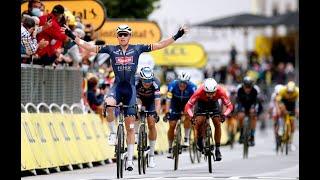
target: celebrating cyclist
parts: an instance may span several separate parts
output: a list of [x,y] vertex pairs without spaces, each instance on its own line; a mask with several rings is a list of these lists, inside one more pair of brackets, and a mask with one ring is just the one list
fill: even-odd
[[[110,55],[111,63],[115,76],[115,80],[104,102],[109,105],[115,105],[121,102],[125,105],[132,106],[136,104],[135,74],[137,69],[138,61],[140,54],[144,52],[148,52],[164,48],[173,43],[179,38],[183,36],[186,31],[186,27],[181,27],[175,35],[156,43],[145,45],[140,44],[134,45],[129,44],[132,34],[132,29],[127,25],[119,25],[116,30],[116,33],[119,45],[93,45],[79,38],[74,36],[70,29],[67,28],[65,32],[69,37],[75,41],[77,45],[91,52],[100,53],[107,53]],[[127,135],[127,149],[128,155],[126,165],[127,165],[126,170],[133,171],[133,157],[135,137],[134,136],[134,126],[136,111],[134,107],[124,109],[125,120],[125,124]],[[116,135],[114,119],[114,108],[108,107],[107,110],[108,114],[107,119],[110,131],[111,131],[109,138],[109,144],[115,144]]]
[[160,95],[160,81],[155,77],[154,76],[153,70],[149,67],[142,67],[139,74],[138,79],[137,77],[136,81],[137,101],[139,105],[144,106],[146,111],[155,111],[157,112],[152,114],[148,114],[147,120],[149,132],[149,137],[150,151],[149,158],[150,156],[149,163],[149,167],[154,168],[156,165],[154,159],[154,152],[157,135],[157,133],[155,123],[159,121],[159,116],[161,108]]
[[[173,81],[168,85],[168,89],[166,101],[166,108],[165,110],[166,114],[164,118],[164,120],[169,120],[169,128],[167,134],[169,147],[168,152],[168,158],[173,158],[172,150],[172,146],[174,138],[174,131],[177,121],[181,118],[181,114],[184,110],[184,106],[195,91],[197,87],[196,86],[195,84],[190,81],[190,75],[185,72],[183,72],[178,75],[178,79]],[[189,136],[191,129],[191,123],[190,118],[186,116],[184,121],[185,135],[184,142],[183,146],[189,146]]]
[[[195,120],[195,138],[197,141],[197,145],[200,151],[204,150],[203,149],[203,141],[205,137],[205,129],[201,128],[203,123],[205,123],[205,116],[194,116],[193,109],[195,106],[194,112],[197,113],[213,112],[212,120],[215,128],[214,138],[216,147],[215,152],[216,161],[221,161],[222,157],[220,150],[221,130],[221,122],[224,122],[225,118],[230,114],[233,109],[233,106],[225,90],[219,85],[217,83],[213,78],[209,78],[204,80],[204,82],[196,91],[191,97],[187,103],[185,107],[185,112],[187,112],[190,117]],[[226,107],[226,111],[222,114],[220,109],[220,105],[218,101],[220,98]]]
[[291,135],[289,141],[291,150],[293,151],[295,150],[295,146],[292,144],[292,140],[295,129],[295,124],[294,120],[297,113],[298,115],[298,108],[296,108],[296,103],[298,102],[299,96],[299,89],[295,84],[293,81],[289,81],[287,84],[280,89],[278,94],[276,98],[280,113],[280,116],[283,117],[288,114],[289,114],[291,125]]
[[243,143],[243,122],[246,115],[249,116],[251,124],[250,125],[250,134],[249,143],[250,147],[255,145],[255,140],[254,138],[255,134],[256,124],[259,107],[259,98],[258,100],[259,89],[254,83],[252,79],[248,76],[245,76],[242,84],[238,86],[237,95],[237,105],[236,103],[237,119],[239,120],[240,134],[239,143]]

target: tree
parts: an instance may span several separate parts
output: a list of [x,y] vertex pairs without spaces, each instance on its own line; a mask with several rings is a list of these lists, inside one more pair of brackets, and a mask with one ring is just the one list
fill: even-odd
[[101,1],[104,5],[106,7],[107,15],[108,18],[130,18],[145,19],[149,16],[148,15],[152,13],[154,9],[158,8],[160,8],[155,6],[155,3],[159,1],[160,0],[101,0]]

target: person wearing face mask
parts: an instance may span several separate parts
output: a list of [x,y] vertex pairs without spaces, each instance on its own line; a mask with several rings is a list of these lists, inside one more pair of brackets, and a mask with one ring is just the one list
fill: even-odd
[[39,0],[29,0],[28,5],[28,9],[21,14],[26,14],[30,16],[35,16],[39,17],[43,15],[43,11],[41,9],[41,1]]
[[21,25],[21,45],[25,50],[26,55],[28,55],[30,56],[35,54],[38,49],[41,49],[48,45],[48,41],[43,40],[43,39],[38,43],[34,33],[35,31],[35,22],[33,18],[25,16]]
[[64,7],[61,5],[56,5],[48,15],[44,15],[38,18],[40,19],[39,26],[43,26],[51,22],[51,26],[47,28],[42,30],[37,36],[38,41],[42,39],[44,39],[50,42],[50,44],[46,47],[42,49],[37,52],[40,58],[39,60],[39,64],[46,65],[50,65],[54,62],[57,57],[56,56],[56,50],[62,47],[63,43],[67,41],[68,41],[68,37],[63,33],[62,28],[59,23],[64,14]]

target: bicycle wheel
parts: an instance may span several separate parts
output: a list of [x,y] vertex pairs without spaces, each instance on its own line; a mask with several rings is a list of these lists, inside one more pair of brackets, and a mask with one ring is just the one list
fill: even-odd
[[143,148],[142,154],[143,154],[142,158],[143,156],[142,163],[143,171],[144,175],[146,172],[147,160],[147,156],[144,155],[144,153],[147,148],[147,134],[145,128],[145,124],[143,128],[144,130],[142,134],[143,139],[142,143],[143,145],[142,149]]
[[124,151],[124,130],[122,125],[119,125],[118,128],[117,133],[117,137],[116,154],[117,170],[117,177],[118,179],[123,177],[123,160],[121,158],[122,154]]
[[206,130],[206,135],[205,152],[206,157],[207,155],[208,164],[208,168],[210,173],[212,173],[212,159],[214,158],[213,156],[212,149],[213,141],[212,137],[212,133],[210,125],[209,124]]
[[247,116],[244,121],[243,130],[243,156],[244,160],[246,158],[248,158],[249,140],[249,132],[250,134],[249,127],[249,120]]
[[143,139],[143,133],[144,129],[142,124],[139,129],[138,138],[138,149],[137,147],[138,151],[138,170],[140,175],[142,174],[143,160],[143,144],[144,146]]
[[196,150],[195,135],[194,128],[192,127],[190,131],[189,140],[189,154],[192,165],[194,163],[197,155],[196,154],[197,148]]
[[173,153],[174,159],[174,170],[177,170],[178,168],[179,157],[181,142],[181,129],[179,124],[176,131],[176,135],[174,141]]

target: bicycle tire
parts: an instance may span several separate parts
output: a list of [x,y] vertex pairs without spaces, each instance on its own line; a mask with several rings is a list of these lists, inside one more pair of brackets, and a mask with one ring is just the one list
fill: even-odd
[[205,153],[207,157],[208,161],[208,167],[209,173],[212,173],[212,160],[213,158],[211,148],[212,143],[213,145],[212,141],[213,143],[212,138],[212,133],[210,125],[208,125],[208,127],[206,129],[206,142]]
[[117,170],[117,177],[118,179],[123,177],[123,160],[121,158],[122,152],[123,154],[124,146],[124,130],[122,125],[120,125],[118,126],[117,135],[117,142],[118,140],[116,147],[116,154]]
[[146,174],[146,170],[147,162],[146,163],[147,159],[145,158],[147,158],[144,154],[144,153],[147,148],[147,135],[145,127],[145,124],[143,128],[144,129],[142,135],[143,139],[142,143],[143,141],[142,145],[143,143],[142,152],[142,156],[143,154],[142,159],[143,157],[142,162],[143,167],[142,170],[143,168],[143,173]]
[[243,132],[244,141],[243,142],[243,159],[244,159],[248,158],[248,154],[249,144],[248,145],[249,141],[248,143],[249,139],[249,119],[247,116],[244,121]]
[[188,147],[189,152],[189,156],[192,164],[196,163],[195,162],[196,157],[196,153],[197,149],[196,150],[195,135],[194,129],[193,126],[190,130],[189,139],[189,149]]
[[142,134],[144,129],[142,128],[142,124],[139,129],[138,138],[138,171],[140,176],[142,173],[142,169],[143,163],[142,165],[143,153],[143,138]]
[[175,137],[175,145],[173,149],[174,161],[174,170],[177,170],[178,168],[180,148],[181,144],[180,145],[181,141],[181,128],[180,125],[178,125],[176,133],[177,131],[177,133]]

